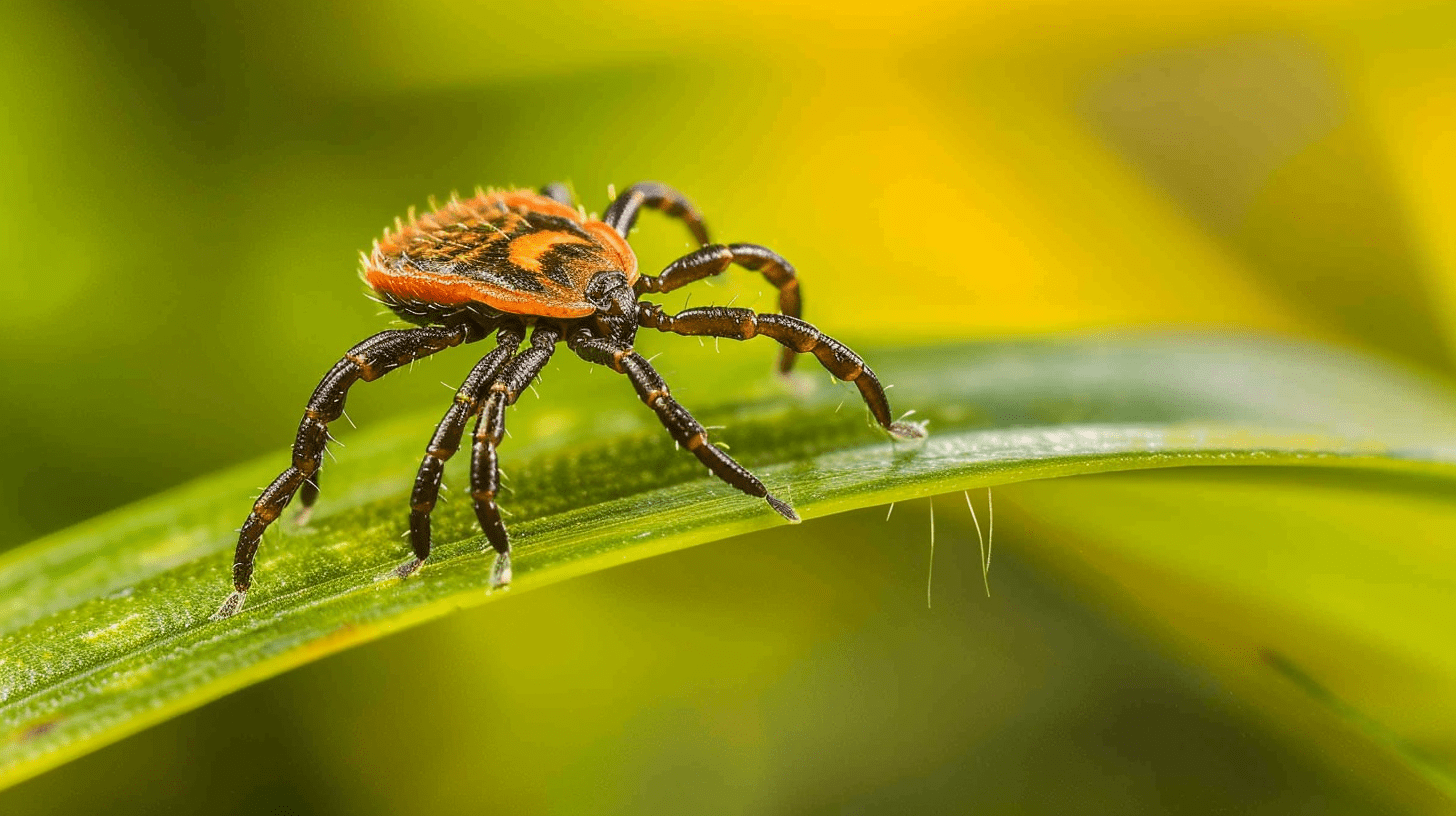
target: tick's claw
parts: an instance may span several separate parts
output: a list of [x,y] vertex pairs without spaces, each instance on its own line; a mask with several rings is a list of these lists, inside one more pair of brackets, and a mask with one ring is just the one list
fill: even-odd
[[215,621],[226,619],[237,613],[242,607],[246,598],[246,592],[234,590],[227,598],[220,607],[209,619]]
[[390,578],[407,579],[416,573],[424,563],[420,558],[413,558],[381,577],[381,580]]
[[927,422],[923,420],[918,422],[908,421],[899,421],[892,423],[888,429],[889,433],[897,439],[910,440],[924,439],[929,434],[926,428]]
[[770,495],[766,495],[765,499],[774,509],[790,523],[800,523],[801,519],[794,509],[786,503]]
[[490,580],[490,589],[494,590],[508,587],[512,579],[512,573],[511,558],[509,553],[498,553],[492,569]]

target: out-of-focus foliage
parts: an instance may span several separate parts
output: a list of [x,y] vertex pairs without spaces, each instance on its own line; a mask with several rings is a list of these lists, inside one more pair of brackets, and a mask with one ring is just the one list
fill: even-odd
[[[0,359],[0,547],[11,546],[223,465],[285,447],[307,389],[341,350],[382,325],[354,281],[354,253],[407,205],[476,185],[572,180],[589,208],[604,207],[606,185],[658,177],[690,192],[722,239],[761,241],[792,258],[804,276],[809,317],[848,342],[898,343],[1128,326],[1250,328],[1357,346],[1449,378],[1456,311],[1456,61],[1451,4],[1363,2],[793,4],[559,3],[459,5],[296,3],[266,8],[163,3],[20,3],[1,8],[0,238],[4,241]],[[735,768],[794,767],[799,785],[760,785],[750,810],[1012,801],[961,771],[1010,758],[1033,798],[1067,765],[1078,724],[1106,708],[1096,689],[1138,688],[1137,667],[1028,661],[1005,683],[974,677],[954,694],[905,692],[906,705],[960,727],[954,745],[906,730],[904,775],[835,775],[830,724],[853,720],[820,711],[802,742],[787,738],[752,685],[694,683],[737,655],[705,647],[669,672],[659,654],[686,649],[674,619],[697,620],[702,639],[733,640],[734,616],[690,588],[715,561],[771,557],[743,577],[783,566],[765,545],[743,543],[637,568],[666,600],[632,622],[661,628],[613,651],[633,682],[600,679],[639,718],[573,732],[570,717],[532,719],[528,702],[455,709],[367,740],[349,727],[396,721],[456,672],[509,685],[535,676],[484,637],[517,601],[422,631],[429,647],[402,642],[317,665],[303,681],[265,686],[248,698],[289,724],[246,743],[270,762],[248,781],[196,759],[185,740],[211,740],[215,753],[262,719],[238,703],[146,737],[177,778],[195,773],[227,792],[285,796],[321,811],[359,805],[351,767],[397,768],[395,804],[449,797],[408,784],[409,758],[434,746],[471,780],[492,764],[476,733],[514,732],[529,758],[490,780],[530,776],[536,803],[582,803],[608,777],[629,791],[676,790]],[[1415,516],[1401,515],[1413,488],[1345,481],[1312,505],[1270,482],[1245,491],[1232,474],[1230,508],[1213,524],[1181,514],[1211,491],[1195,482],[1117,481],[1119,501],[1074,483],[1006,492],[1024,525],[1011,547],[1036,548],[1021,594],[1052,593],[1047,575],[1127,575],[1114,543],[1138,540],[1173,551],[1239,513],[1263,520],[1245,543],[1285,555],[1256,593],[1220,585],[1203,606],[1168,567],[1149,592],[1118,593],[1208,641],[1188,616],[1233,605],[1257,621],[1251,596],[1279,585],[1296,594],[1314,567],[1369,573],[1326,555],[1328,498],[1367,522],[1369,546],[1383,554],[1437,529],[1452,509],[1439,493]],[[1349,710],[1402,729],[1403,715],[1367,699],[1429,700],[1385,679],[1407,665],[1357,648],[1340,669],[1314,637],[1315,654],[1278,655],[1290,687],[1301,673],[1350,709],[1276,727],[1290,739],[1252,765],[1385,778],[1339,760]],[[1083,798],[1106,779],[1089,771],[1063,788],[1089,810],[1226,787],[1207,763],[1176,764],[1161,738],[1254,732],[1273,705],[1239,710],[1228,728],[1151,715],[1136,767],[1106,766],[1130,800]],[[841,665],[809,659],[825,643],[847,644],[896,683],[889,656],[907,638],[937,655],[933,620],[861,600],[873,636],[785,639],[783,661],[804,669],[791,709],[831,688],[886,690]],[[472,361],[458,354],[360,392],[350,410],[361,425],[444,399]],[[6,794],[19,809],[46,793],[120,790],[125,746]],[[1095,615],[1080,590],[1068,589],[1008,640],[1053,645]],[[558,624],[615,614],[569,584],[528,602]],[[648,269],[685,247],[680,230],[646,222],[633,240]],[[929,702],[950,698],[1035,707],[998,728]],[[747,277],[693,295],[694,302],[770,303]],[[1452,734],[1399,730],[1419,756],[1450,764]],[[1212,682],[1163,666],[1181,713]],[[1011,693],[1064,670],[1085,678],[1030,702]],[[784,620],[836,606],[805,590],[776,607]],[[823,553],[854,534],[807,525],[794,540]],[[747,719],[788,749],[777,755],[723,724]],[[589,671],[567,644],[546,663],[564,676]],[[864,579],[849,563],[822,584],[846,593]],[[338,702],[335,720],[311,720],[307,700]],[[388,690],[327,697],[361,677]],[[602,415],[639,409],[603,389]],[[1382,603],[1352,577],[1353,608]],[[709,379],[727,403],[743,379]],[[1296,615],[1293,640],[1327,623]],[[509,783],[449,795],[505,797]],[[1232,660],[1211,659],[1216,678],[1236,675]],[[601,764],[606,756],[641,757],[635,768]],[[739,591],[761,613],[770,593]],[[1191,720],[1230,722],[1216,705]],[[1202,663],[1205,650],[1177,647],[1174,655]],[[888,714],[855,734],[887,733]],[[331,782],[297,770],[329,764]],[[578,376],[562,368],[541,390]],[[882,541],[907,560],[905,539]]]

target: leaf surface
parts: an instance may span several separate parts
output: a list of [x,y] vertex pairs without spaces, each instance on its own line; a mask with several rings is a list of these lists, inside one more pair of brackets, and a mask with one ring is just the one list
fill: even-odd
[[[227,592],[233,530],[247,511],[249,489],[265,483],[282,463],[277,457],[214,475],[44,539],[0,557],[0,783],[10,784],[233,690],[347,647],[440,615],[630,561],[782,523],[772,509],[705,476],[693,458],[674,449],[648,410],[584,398],[593,382],[550,383],[556,398],[513,408],[511,436],[503,453],[511,490],[504,501],[516,546],[515,581],[508,592],[487,593],[489,564],[467,500],[444,505],[436,512],[436,555],[418,577],[405,582],[379,578],[406,558],[407,486],[433,415],[415,416],[348,436],[348,447],[326,469],[319,515],[305,528],[282,519],[264,540],[255,587],[243,612],[223,622],[208,619]],[[794,396],[759,369],[746,369],[733,405],[697,411],[738,458],[807,518],[964,488],[1095,472],[1200,465],[1302,465],[1423,473],[1438,481],[1456,482],[1456,401],[1446,387],[1345,352],[1263,338],[1170,334],[930,347],[868,354],[898,403],[930,421],[931,437],[920,445],[892,444],[863,421],[853,387],[811,389]]]

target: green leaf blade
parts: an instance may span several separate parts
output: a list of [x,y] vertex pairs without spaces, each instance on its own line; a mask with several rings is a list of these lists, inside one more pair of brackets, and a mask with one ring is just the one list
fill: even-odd
[[[378,580],[408,555],[402,532],[407,484],[428,418],[411,418],[355,435],[328,473],[320,516],[306,529],[282,519],[264,542],[255,589],[242,613],[225,621],[208,620],[227,591],[233,528],[245,513],[247,487],[266,483],[278,463],[270,460],[211,477],[65,531],[0,558],[0,784],[9,784],[240,687],[349,646],[476,604],[618,564],[782,523],[768,507],[702,475],[694,460],[673,448],[645,410],[620,416],[601,413],[582,397],[524,406],[505,455],[513,491],[505,501],[517,547],[513,588],[487,595],[489,563],[465,501],[437,510],[437,552],[421,575],[408,581]],[[896,387],[891,396],[931,422],[931,438],[917,445],[891,444],[856,420],[854,395],[826,388],[791,400],[764,375],[745,374],[744,403],[699,414],[727,419],[734,453],[807,519],[861,507],[973,487],[1104,471],[1204,465],[1296,465],[1418,472],[1456,483],[1456,401],[1443,386],[1329,349],[1257,339],[1172,335],[928,348],[870,355]]]

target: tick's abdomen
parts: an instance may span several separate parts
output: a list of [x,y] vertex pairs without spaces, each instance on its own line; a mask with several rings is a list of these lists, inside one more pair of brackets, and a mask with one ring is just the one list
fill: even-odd
[[622,236],[603,222],[590,219],[577,210],[529,191],[483,194],[467,200],[453,200],[442,208],[397,226],[376,243],[363,271],[366,282],[392,303],[444,306],[480,303],[504,313],[563,318],[585,317],[597,308],[585,298],[585,288],[593,276],[604,271],[624,272],[630,285],[637,278],[636,258]]

